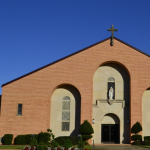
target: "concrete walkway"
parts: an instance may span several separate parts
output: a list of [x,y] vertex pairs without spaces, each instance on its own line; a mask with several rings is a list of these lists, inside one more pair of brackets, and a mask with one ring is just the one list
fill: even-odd
[[150,150],[150,148],[143,148],[138,146],[128,145],[119,145],[121,144],[117,145],[119,144],[114,145],[116,144],[111,145],[107,145],[103,144],[105,145],[95,145],[95,150]]

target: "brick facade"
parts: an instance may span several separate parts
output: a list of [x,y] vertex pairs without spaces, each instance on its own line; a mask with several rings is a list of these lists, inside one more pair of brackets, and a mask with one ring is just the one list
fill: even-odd
[[[116,38],[114,40],[114,46],[110,46],[110,39],[108,38],[102,42],[98,43],[64,59],[52,64],[42,68],[32,73],[7,84],[2,86],[2,99],[1,104],[0,127],[0,137],[7,133],[14,134],[14,137],[19,134],[35,134],[41,131],[46,131],[50,126],[50,116],[51,96],[54,90],[58,86],[64,84],[70,84],[76,87],[79,91],[81,95],[81,121],[88,119],[92,124],[92,111],[93,77],[94,73],[99,66],[105,63],[110,62],[114,62],[119,64],[126,68],[129,73],[130,77],[130,104],[131,126],[137,121],[142,122],[142,96],[144,92],[150,85],[150,58],[146,55],[140,52],[126,44],[122,42]],[[18,103],[23,103],[23,116],[16,116]]]

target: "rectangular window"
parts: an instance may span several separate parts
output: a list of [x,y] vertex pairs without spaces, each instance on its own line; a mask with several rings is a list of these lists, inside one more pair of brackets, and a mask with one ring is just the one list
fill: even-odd
[[69,126],[70,122],[62,122],[62,131],[69,131]]
[[18,115],[22,115],[22,104],[18,104]]

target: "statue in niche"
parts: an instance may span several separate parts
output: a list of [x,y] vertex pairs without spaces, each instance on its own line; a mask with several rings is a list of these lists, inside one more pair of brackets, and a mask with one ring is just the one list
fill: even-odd
[[109,100],[113,100],[114,92],[113,88],[111,87],[110,86],[109,93]]

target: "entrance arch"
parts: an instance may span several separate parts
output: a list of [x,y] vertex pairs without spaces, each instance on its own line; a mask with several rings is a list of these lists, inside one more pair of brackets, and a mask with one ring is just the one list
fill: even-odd
[[[109,63],[104,63],[100,66],[97,69],[94,74],[93,79],[93,119],[95,119],[95,125],[93,125],[93,126],[95,133],[94,132],[93,138],[97,144],[101,144],[102,141],[101,136],[102,127],[101,124],[102,119],[105,114],[115,114],[120,118],[120,122],[119,126],[120,130],[120,143],[123,144],[129,144],[130,142],[130,125],[127,120],[130,120],[130,75],[128,71],[125,66],[118,64],[120,63],[112,62],[107,62]],[[113,94],[111,98],[110,98],[109,94],[109,90],[112,89],[113,87]]]
[[51,100],[50,119],[50,130],[51,128],[53,132],[55,136],[55,137],[62,136],[77,136],[79,133],[80,122],[81,104],[81,96],[78,90],[78,89],[71,85],[67,85],[69,84],[65,85],[62,85],[56,88],[52,95]]
[[117,116],[113,114],[106,114],[102,120],[101,125],[101,142],[104,143],[120,143],[120,121],[118,117],[119,116]]
[[142,134],[144,139],[144,136],[149,136],[150,134],[150,129],[149,131],[150,123],[150,118],[149,120],[150,116],[150,88],[149,88],[145,90],[142,97],[142,123],[143,131]]

